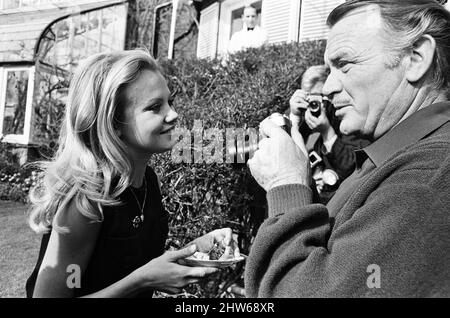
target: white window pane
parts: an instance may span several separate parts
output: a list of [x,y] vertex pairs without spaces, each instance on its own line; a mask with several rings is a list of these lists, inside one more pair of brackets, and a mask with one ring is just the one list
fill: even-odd
[[7,10],[8,9],[14,9],[19,8],[20,2],[20,0],[3,0],[3,9]]
[[2,133],[5,135],[10,134],[15,134],[20,135],[24,134],[25,115],[27,98],[27,89],[28,85],[29,71],[26,70],[22,71],[7,71],[6,95],[3,120],[3,129]]
[[[49,48],[47,52],[42,52],[40,46],[39,51],[43,61],[50,65],[55,65],[69,71],[82,59],[95,53],[123,49],[125,37],[127,9],[126,5],[119,5],[99,10],[95,10],[84,14],[73,16],[56,23],[44,37],[50,42],[54,39],[53,43],[48,45]],[[72,25],[70,21],[74,21]]]

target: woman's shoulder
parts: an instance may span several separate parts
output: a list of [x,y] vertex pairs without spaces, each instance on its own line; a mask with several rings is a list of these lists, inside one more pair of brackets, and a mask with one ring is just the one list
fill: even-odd
[[94,221],[92,217],[86,215],[80,211],[81,207],[76,204],[75,200],[72,199],[64,210],[58,213],[53,222],[52,227],[51,235],[57,243],[57,245],[52,245],[52,238],[49,242],[50,249],[52,252],[56,248],[58,252],[64,252],[67,257],[71,257],[75,255],[81,255],[88,251],[92,251],[94,247],[101,230],[102,222],[98,221]]
[[[101,224],[99,216],[87,215],[87,212],[83,212],[81,204],[76,204],[76,197],[67,204],[66,208],[62,209],[61,212],[55,215],[55,219],[53,223],[53,228],[58,229],[67,230],[68,233],[73,236],[85,236],[86,232],[98,231]],[[98,218],[98,221],[94,220]]]

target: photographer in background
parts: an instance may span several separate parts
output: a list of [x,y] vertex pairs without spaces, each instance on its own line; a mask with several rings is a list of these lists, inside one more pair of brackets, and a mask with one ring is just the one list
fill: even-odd
[[295,91],[290,100],[289,116],[293,126],[297,126],[305,141],[310,157],[313,179],[315,180],[317,190],[321,203],[326,204],[333,195],[342,181],[352,173],[355,167],[355,159],[354,150],[360,149],[368,145],[370,141],[354,136],[344,136],[339,131],[339,122],[334,113],[334,107],[326,96],[322,96],[322,89],[330,71],[326,65],[316,65],[307,69],[302,76],[301,83],[301,88]]

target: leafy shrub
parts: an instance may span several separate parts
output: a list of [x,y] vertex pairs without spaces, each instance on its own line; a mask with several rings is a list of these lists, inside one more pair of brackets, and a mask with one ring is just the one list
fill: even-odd
[[18,156],[14,152],[16,146],[6,143],[0,143],[0,200],[7,200],[24,202],[24,203],[28,202],[28,193],[31,187],[35,185],[39,177],[38,173],[34,169],[31,165],[20,165]]
[[29,168],[26,168],[12,174],[4,173],[0,173],[0,200],[6,200],[17,201],[25,203],[29,202],[28,201],[28,194],[30,189],[35,186],[39,178],[39,174]]

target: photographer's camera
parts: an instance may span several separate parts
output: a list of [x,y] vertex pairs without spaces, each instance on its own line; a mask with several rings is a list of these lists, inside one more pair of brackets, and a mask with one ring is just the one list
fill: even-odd
[[322,109],[322,108],[327,110],[331,103],[328,97],[321,94],[310,94],[308,97],[308,108],[313,116],[318,117],[320,116]]

